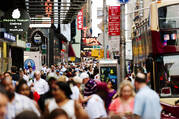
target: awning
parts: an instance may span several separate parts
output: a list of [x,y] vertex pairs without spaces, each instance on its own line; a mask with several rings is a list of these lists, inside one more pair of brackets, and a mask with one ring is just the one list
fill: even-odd
[[73,49],[72,44],[69,44],[68,57],[76,57],[75,53]]
[[34,24],[47,24],[51,23],[58,24],[63,23],[61,24],[66,24],[70,23],[74,20],[78,13],[81,9],[83,5],[88,1],[86,0],[42,0],[25,0],[25,3],[27,11],[29,14],[31,19],[31,23]]

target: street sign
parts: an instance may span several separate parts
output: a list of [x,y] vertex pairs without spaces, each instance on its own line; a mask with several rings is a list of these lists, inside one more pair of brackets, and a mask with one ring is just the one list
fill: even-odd
[[120,34],[120,6],[110,6],[109,8],[108,15],[109,13],[108,22],[109,20],[108,27],[108,35],[111,36],[119,36]]
[[129,2],[129,0],[119,0],[119,2],[125,4]]
[[46,49],[46,45],[43,44],[42,47],[42,49]]
[[31,48],[31,43],[26,43],[26,48]]

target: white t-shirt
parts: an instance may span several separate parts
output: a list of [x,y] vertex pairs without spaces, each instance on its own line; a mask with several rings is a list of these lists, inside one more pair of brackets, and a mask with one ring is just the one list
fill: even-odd
[[79,98],[80,92],[77,86],[72,86],[74,87],[71,87],[72,92],[71,99],[76,100],[80,99]]
[[40,115],[40,113],[36,107],[33,101],[34,100],[32,100],[29,98],[23,95],[16,93],[15,92],[15,96],[13,101],[8,103],[7,108],[7,114],[5,118],[6,119],[14,119],[16,115],[17,115],[23,111],[27,110],[35,112],[39,117]]
[[92,96],[87,103],[87,107],[86,105],[85,109],[88,114],[90,119],[102,118],[106,118],[107,116],[107,111],[106,113],[104,102],[98,95],[94,94]]
[[47,102],[48,104],[48,109],[50,113],[54,110],[58,108],[60,108],[64,110],[68,115],[70,118],[75,119],[76,119],[74,105],[75,107],[74,103],[75,105],[74,100],[69,100],[67,103],[60,107],[58,106],[54,98],[52,99]]
[[56,72],[50,72],[48,75],[49,79],[51,77],[56,77]]

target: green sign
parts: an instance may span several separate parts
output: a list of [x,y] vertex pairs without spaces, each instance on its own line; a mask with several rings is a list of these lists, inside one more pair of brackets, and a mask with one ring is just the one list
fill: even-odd
[[46,49],[42,49],[42,54],[46,54]]

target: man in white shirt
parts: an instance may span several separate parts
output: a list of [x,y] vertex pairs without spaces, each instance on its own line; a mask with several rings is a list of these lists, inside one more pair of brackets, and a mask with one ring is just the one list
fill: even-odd
[[32,86],[33,86],[34,91],[36,91],[40,96],[40,98],[38,102],[39,106],[42,111],[44,111],[44,107],[45,95],[43,95],[49,91],[49,86],[47,82],[46,80],[45,82],[45,80],[41,78],[41,74],[40,71],[36,71],[35,74],[34,82]]
[[9,101],[7,108],[7,116],[6,114],[5,119],[14,119],[16,115],[23,111],[27,110],[35,112],[39,117],[40,115],[40,113],[36,107],[34,103],[34,101],[33,101],[29,98],[20,94],[15,93],[15,87],[13,86],[11,78],[7,77],[3,79],[1,83],[5,88],[5,89],[7,92],[8,97]]
[[38,72],[35,72],[35,76],[33,85],[35,92],[36,90],[39,95],[44,95],[47,91],[48,93],[49,87],[49,86],[47,82],[48,81],[46,81],[43,79],[41,77],[40,71],[36,71]]
[[48,78],[52,77],[56,77],[56,73],[55,68],[52,64],[51,69],[51,70],[48,75]]

